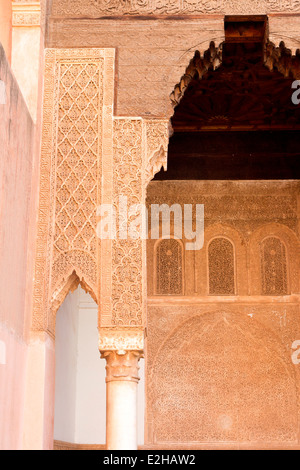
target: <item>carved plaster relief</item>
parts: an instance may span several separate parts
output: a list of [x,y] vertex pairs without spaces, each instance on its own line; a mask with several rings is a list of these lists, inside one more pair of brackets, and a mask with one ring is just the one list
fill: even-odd
[[[120,331],[111,330],[110,347],[121,349],[142,349],[142,335],[145,316],[146,282],[145,271],[146,250],[144,240],[137,238],[100,240],[97,231],[99,204],[111,204],[118,210],[120,197],[127,197],[128,207],[134,204],[144,204],[147,184],[157,171],[166,166],[169,131],[167,120],[144,120],[140,118],[113,118],[114,82],[114,49],[50,49],[46,51],[45,72],[44,113],[41,164],[40,201],[35,276],[33,329],[46,330],[53,335],[55,330],[55,314],[70,289],[74,290],[80,282],[99,305],[99,327],[140,327],[141,332],[134,331],[130,345]],[[107,344],[107,329],[99,340]]]
[[[186,307],[177,308],[173,306],[171,315],[173,328],[156,349],[149,343],[147,402],[148,444],[164,445],[177,443],[188,444],[241,442],[246,443],[272,442],[296,444],[298,439],[297,398],[297,382],[296,373],[286,349],[278,337],[267,327],[263,328],[259,320],[253,320],[238,308],[234,314],[232,307],[219,311],[204,312],[201,307],[193,306],[188,311]],[[159,314],[167,325],[166,311],[159,310]],[[150,321],[151,336],[153,341],[153,317]]]
[[112,94],[114,71],[114,49],[82,49],[57,50],[51,49],[46,51],[45,74],[44,111],[40,176],[40,198],[35,276],[33,328],[37,330],[47,330],[53,335],[55,322],[54,314],[66,295],[65,286],[74,287],[80,281],[97,301],[99,294],[98,284],[100,263],[99,258],[98,241],[96,237],[96,211],[101,195],[102,147],[106,144],[104,128],[109,129],[109,122],[112,118]]
[[171,16],[182,15],[213,14],[264,14],[276,12],[293,12],[300,11],[300,0],[253,0],[249,2],[245,0],[174,0],[163,1],[159,0],[126,0],[121,2],[117,0],[89,0],[83,3],[81,0],[66,0],[62,2],[58,0],[54,0],[52,10],[52,15],[66,17],[70,15],[79,17],[82,16],[96,17],[107,16],[121,16],[126,15],[130,16],[149,15],[167,15]]
[[[154,174],[167,164],[168,126],[168,120],[144,120],[140,118],[115,118],[114,123],[113,189],[113,204],[117,212],[120,197],[126,197],[127,208],[145,203],[146,189],[149,180],[153,178]],[[128,233],[128,239],[122,239],[118,236],[111,244],[112,274],[112,316],[111,320],[113,325],[124,326],[143,326],[145,319],[146,309],[145,305],[146,297],[146,242],[139,237],[135,239]],[[140,214],[141,207],[137,207],[136,215]],[[117,226],[117,236],[121,228]],[[108,326],[102,322],[101,326]]]

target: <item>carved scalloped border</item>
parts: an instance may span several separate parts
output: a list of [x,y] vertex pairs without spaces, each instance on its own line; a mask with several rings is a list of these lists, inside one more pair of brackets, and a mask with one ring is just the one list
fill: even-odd
[[[217,48],[214,42],[211,42],[208,50],[207,50],[201,55],[199,51],[196,51],[194,56],[191,60],[185,72],[171,94],[170,99],[174,108],[178,105],[191,81],[198,74],[200,80],[210,68],[214,70],[220,66],[222,62],[222,42]],[[264,62],[271,72],[275,67],[284,77],[288,77],[291,73],[295,79],[300,78],[300,50],[298,50],[294,56],[291,50],[286,47],[282,40],[278,46],[268,40],[265,45],[264,58]]]
[[271,72],[275,67],[284,77],[288,77],[291,74],[296,79],[300,78],[300,51],[299,48],[294,56],[291,50],[286,47],[283,41],[280,42],[279,46],[276,46],[273,42],[267,41],[265,48],[265,64]]

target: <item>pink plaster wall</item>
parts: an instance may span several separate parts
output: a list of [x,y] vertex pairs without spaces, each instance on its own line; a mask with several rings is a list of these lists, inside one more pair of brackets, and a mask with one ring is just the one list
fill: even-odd
[[0,449],[19,449],[22,444],[22,428],[26,365],[27,344],[30,321],[29,317],[30,311],[27,305],[29,280],[32,279],[32,270],[28,262],[28,248],[32,249],[33,242],[29,230],[34,221],[32,217],[34,201],[32,189],[34,166],[36,151],[35,143],[36,139],[35,128],[17,83],[12,73],[2,45],[0,43],[0,80],[5,83],[6,93],[6,104],[0,104],[0,338],[6,350],[6,360],[4,364],[0,364]]
[[8,60],[11,61],[11,57],[12,35],[12,4],[11,0],[0,0],[0,41],[2,44],[6,53]]
[[24,391],[27,351],[27,347],[25,343],[13,333],[0,324],[0,340],[5,344],[5,363],[0,363],[0,450],[6,450],[15,449],[17,450],[22,448],[22,441],[23,437],[22,433],[24,402]]

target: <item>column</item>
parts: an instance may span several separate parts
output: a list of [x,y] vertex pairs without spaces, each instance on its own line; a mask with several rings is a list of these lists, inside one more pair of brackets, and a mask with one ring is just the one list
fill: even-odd
[[121,350],[117,351],[101,351],[101,357],[106,359],[106,444],[108,450],[137,450],[137,387],[139,379],[138,372],[139,368],[138,363],[140,359],[143,355],[143,351],[128,351]]

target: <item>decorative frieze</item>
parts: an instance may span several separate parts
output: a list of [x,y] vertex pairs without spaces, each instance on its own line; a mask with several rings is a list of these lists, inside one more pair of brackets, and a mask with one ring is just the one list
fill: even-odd
[[21,26],[23,27],[40,26],[41,22],[41,7],[39,2],[30,3],[22,2],[12,2],[12,26],[15,27]]
[[300,0],[253,0],[250,2],[246,0],[169,0],[165,1],[159,0],[127,0],[123,1],[113,0],[90,0],[83,2],[80,0],[54,0],[52,10],[52,15],[66,17],[72,15],[72,17],[87,17],[132,16],[158,16],[163,15],[168,16],[191,15],[214,14],[229,14],[233,15],[238,14],[265,14],[277,12],[283,13],[300,11]]
[[99,333],[99,342],[98,346],[100,351],[125,351],[129,350],[142,351],[144,348],[144,330],[141,328],[130,328],[100,328]]

